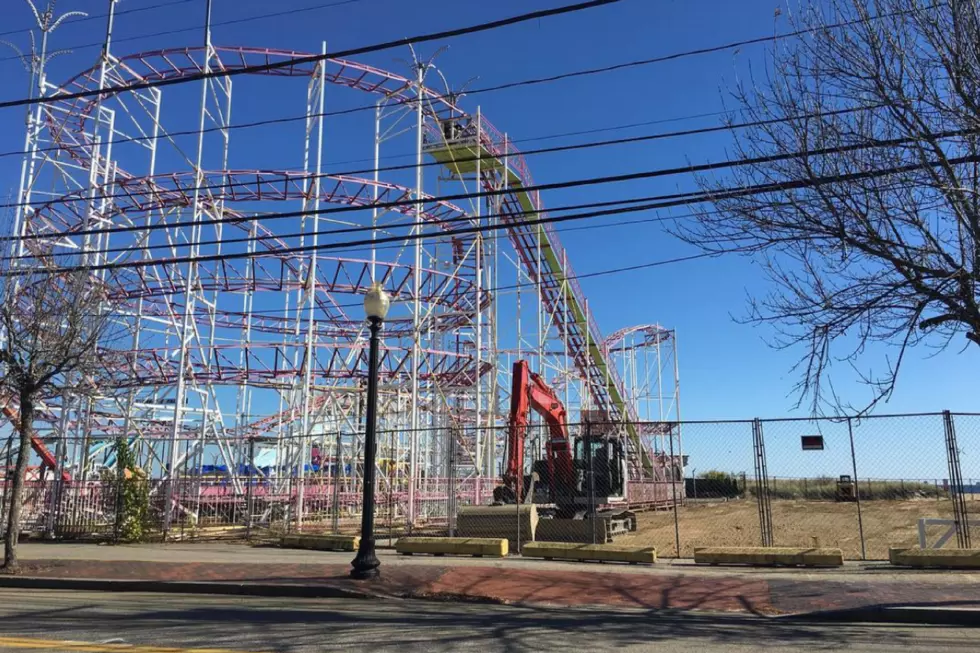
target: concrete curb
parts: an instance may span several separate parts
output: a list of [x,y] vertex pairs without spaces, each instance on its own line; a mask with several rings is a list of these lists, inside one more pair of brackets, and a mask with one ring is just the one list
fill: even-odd
[[851,623],[881,623],[954,626],[963,627],[980,627],[980,603],[977,607],[909,606],[869,606],[851,609],[831,610],[780,616],[778,620],[794,620]]
[[256,583],[237,581],[214,581],[210,582],[100,579],[74,579],[19,576],[0,576],[0,588],[118,592],[172,593],[293,598],[342,598],[365,599],[397,599],[397,595],[380,592],[372,592],[326,585],[293,584],[285,583]]

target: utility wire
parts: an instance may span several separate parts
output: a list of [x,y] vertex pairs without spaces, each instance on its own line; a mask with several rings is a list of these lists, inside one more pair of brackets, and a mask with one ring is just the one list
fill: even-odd
[[[969,163],[980,163],[980,155],[971,155],[946,160],[942,162],[933,161],[845,174],[830,175],[813,179],[794,180],[707,191],[699,195],[683,194],[677,199],[668,199],[676,196],[662,196],[666,200],[634,206],[523,221],[520,226],[533,226],[679,206],[685,206],[768,193],[804,188],[818,187],[826,184],[846,182],[878,177],[943,165],[959,165]],[[506,222],[489,225],[463,228],[445,232],[414,233],[402,236],[393,236],[335,243],[294,246],[271,251],[243,252],[149,259],[100,264],[89,264],[43,270],[49,275],[82,270],[90,271],[207,262],[264,257],[271,255],[297,254],[359,246],[367,246],[393,242],[403,242],[510,229],[515,226]],[[18,276],[37,273],[34,269],[16,269],[5,272],[3,276]]]
[[[694,165],[659,169],[557,182],[444,195],[373,203],[365,205],[349,205],[326,208],[270,213],[254,218],[239,216],[218,218],[193,223],[200,226],[245,222],[255,219],[264,222],[289,218],[328,215],[373,209],[386,209],[438,202],[446,202],[504,196],[515,193],[527,193],[647,179],[684,174],[694,174],[728,168],[772,163],[803,157],[816,157],[882,147],[891,147],[917,141],[919,137],[901,137],[892,139],[818,149],[802,152],[792,152]],[[171,223],[158,223],[153,225],[102,227],[71,232],[72,237],[105,234],[135,232],[146,232],[173,228],[178,225]],[[938,140],[972,134],[980,133],[980,128],[944,131],[929,136]],[[68,234],[27,234],[23,236],[0,236],[0,242],[21,238],[27,240],[47,239]],[[888,168],[896,172],[903,171],[904,167]],[[357,227],[361,230],[370,230],[372,227]],[[923,164],[913,164],[912,171]],[[657,196],[663,200],[669,196]],[[538,211],[544,212],[546,208],[542,207]],[[669,199],[677,199],[676,194]]]
[[[628,68],[674,60],[686,57],[738,47],[745,44],[761,42],[775,38],[771,37],[752,39],[716,46],[616,64],[607,67],[586,69],[544,77],[521,80],[488,87],[473,89],[460,94],[444,94],[426,93],[425,97],[430,103],[434,100],[440,101],[464,95],[470,95],[558,81],[582,76],[598,74]],[[236,125],[208,127],[203,130],[190,130],[116,139],[107,142],[113,144],[132,142],[144,142],[164,138],[170,138],[182,136],[194,136],[204,133],[237,129],[245,129],[271,125],[288,123],[323,117],[336,117],[375,109],[376,105],[370,104],[347,109],[261,120]],[[402,99],[390,103],[389,107],[417,103],[416,99]],[[27,150],[1,153],[0,157],[29,154]],[[812,30],[803,30],[778,36],[779,38],[796,36]],[[700,116],[723,115],[725,112],[698,114]],[[52,147],[41,151],[56,151],[64,148]],[[68,95],[55,95],[49,97],[68,99]],[[839,27],[852,23],[839,23]],[[127,90],[123,86],[119,90]],[[636,123],[640,125],[651,123]]]
[[[202,130],[185,130],[149,135],[126,137],[102,141],[102,145],[112,145],[159,140],[185,136],[193,136],[227,130],[245,129],[312,118],[326,117],[340,114],[335,111],[275,119],[268,119],[246,123],[233,124],[226,127],[209,127]],[[507,142],[514,144],[593,134],[611,131],[617,131],[652,125],[686,121],[703,118],[731,115],[732,111],[716,111],[665,118],[648,121],[607,126],[578,131],[511,139]],[[35,149],[35,153],[55,152],[90,147],[92,144],[70,144]],[[380,159],[391,159],[415,156],[415,152],[406,152],[383,155]],[[31,154],[29,150],[0,152],[0,158]],[[335,162],[332,165],[342,165],[369,162],[374,159],[364,158],[360,159]],[[376,108],[373,106],[357,107],[357,111]],[[514,152],[510,156],[515,156],[529,152]],[[802,117],[814,117],[822,114],[808,114]],[[379,167],[379,172],[386,169]],[[864,109],[875,108],[870,106]],[[862,110],[857,108],[852,111]]]
[[[453,218],[427,220],[421,223],[417,222],[368,226],[356,226],[306,232],[274,233],[236,238],[227,238],[179,243],[134,243],[119,247],[84,251],[85,255],[104,255],[160,249],[176,249],[185,247],[202,246],[268,243],[272,241],[299,238],[327,237],[345,233],[381,232],[389,233],[397,229],[414,229],[420,226],[440,226],[478,222],[475,216],[466,215]],[[655,201],[675,200],[687,197],[695,198],[704,194],[701,190],[692,192],[647,196],[552,207],[548,209],[548,213],[608,207]],[[479,221],[511,219],[535,215],[542,212],[535,209],[481,215]],[[72,250],[44,252],[43,257],[77,257],[81,252]],[[34,260],[39,257],[31,253],[7,258],[9,260]],[[663,222],[665,218],[657,218],[629,221],[634,224],[656,222]],[[249,223],[262,221],[262,214],[241,222]],[[601,228],[606,225],[593,225],[585,228]],[[70,234],[50,235],[52,239]],[[437,238],[440,233],[434,232],[431,237]],[[608,226],[617,226],[622,223],[612,223]],[[677,215],[666,219],[678,219]],[[514,223],[516,227],[522,223]]]
[[[204,129],[185,130],[105,140],[104,145],[112,145],[135,142],[147,142],[157,140],[227,131],[296,122],[325,117],[337,117],[376,109],[375,103],[339,110],[266,119],[233,125],[208,127]],[[521,80],[498,86],[468,91],[462,95],[486,92],[499,89],[554,81],[593,73],[580,70],[540,79]],[[710,112],[669,119],[668,121],[723,115],[728,112]],[[434,100],[443,100],[453,97],[453,93],[439,94],[430,92],[425,94],[425,99],[431,103]],[[53,146],[36,150],[36,152],[54,152],[75,147],[84,148],[85,144],[75,146]],[[0,152],[0,158],[30,154],[28,150]],[[392,107],[417,103],[416,99],[403,99],[392,102],[387,106]],[[611,129],[619,129],[654,124],[667,121],[648,121]],[[668,55],[662,59],[680,58],[692,53],[688,52]],[[637,65],[637,61],[617,65],[621,67]],[[565,135],[578,135],[587,132],[573,132]],[[51,96],[60,98],[66,96]],[[560,137],[556,135],[547,138]]]
[[[462,228],[446,232],[416,233],[400,236],[392,236],[334,243],[322,243],[282,248],[269,251],[243,252],[148,259],[99,264],[82,264],[66,267],[50,268],[42,271],[47,274],[57,274],[81,271],[91,271],[173,265],[192,262],[196,264],[208,262],[257,258],[333,250],[344,248],[431,239],[436,236],[445,237],[512,229],[515,225],[503,223],[497,224]],[[669,202],[659,202],[623,208],[601,210],[525,221],[522,225],[531,226],[633,212],[679,205]],[[38,273],[38,270],[31,268],[17,268],[3,272],[3,276],[21,276]],[[690,200],[678,200],[684,203],[695,203]]]
[[[808,28],[780,34],[773,34],[711,46],[660,56],[587,69],[572,72],[486,87],[467,91],[468,95],[497,91],[534,85],[572,78],[601,74],[672,61],[683,58],[736,49],[747,46],[807,35],[816,32],[847,27],[873,20],[879,20],[913,13],[917,10],[901,10],[863,19],[844,21],[812,28]],[[930,5],[924,9],[934,8],[938,5]]]
[[503,27],[554,16],[568,14],[617,3],[623,0],[589,0],[580,3],[526,13],[493,21],[354,48],[330,53],[291,58],[281,61],[232,69],[193,73],[181,77],[126,84],[112,87],[59,94],[37,98],[29,98],[0,102],[0,109],[39,104],[47,104],[72,99],[193,82],[198,80],[219,78],[259,72],[264,72],[319,62],[330,59],[356,56],[416,44],[498,29]]
[[[735,41],[729,43],[665,55],[543,77],[506,83],[494,86],[470,90],[464,94],[469,95],[552,82],[560,80],[592,75],[671,61],[683,58],[739,48],[745,46],[788,38],[792,38],[828,29],[836,29],[862,23],[868,20],[877,20],[911,13],[915,10],[903,10],[864,19],[858,19],[817,27]],[[0,109],[12,106],[56,101],[106,93],[114,93],[129,90],[135,90],[155,86],[187,82],[208,77],[226,76],[271,70],[277,68],[360,54],[396,47],[407,43],[397,42],[390,42],[377,46],[321,55],[313,55],[267,64],[205,74],[199,73],[180,78],[120,86],[107,89],[86,91],[25,100],[0,103]],[[438,35],[428,35],[405,41],[417,43],[443,38]],[[579,10],[577,5],[567,8],[560,8],[535,13],[555,12],[566,13]],[[533,19],[518,16],[511,19],[505,19],[496,23],[513,24],[507,21],[521,22]],[[454,37],[468,28],[443,33]],[[372,105],[341,113],[372,109]],[[480,26],[476,31],[484,31],[493,27]],[[441,100],[446,99],[449,94],[435,96]],[[929,5],[923,9],[934,8],[938,5]],[[617,2],[620,0],[604,0],[608,2]],[[306,119],[305,115],[294,119]],[[602,0],[594,0],[602,5]],[[595,3],[582,3],[589,6]],[[585,5],[582,9],[592,8]]]
[[[440,226],[478,222],[475,216],[466,215],[457,217],[399,224],[395,223],[375,226],[356,226],[306,232],[297,232],[282,234],[274,233],[266,235],[210,240],[202,240],[184,243],[148,243],[144,245],[130,244],[122,247],[84,251],[85,255],[105,255],[146,250],[179,248],[183,247],[219,245],[223,246],[244,243],[251,244],[265,241],[309,237],[325,237],[348,233],[359,233],[375,231],[389,232],[398,229],[414,229],[420,226]],[[665,196],[649,196],[605,201],[555,207],[548,209],[548,213],[595,208],[601,208],[624,204],[636,204],[653,200],[662,200]],[[520,210],[522,211],[481,215],[479,220],[504,219],[540,214],[538,209]],[[43,256],[78,256],[81,252],[75,251],[46,252]],[[8,260],[35,259],[33,254],[9,257]],[[261,221],[263,216],[257,216],[240,222]],[[697,192],[680,194],[680,196],[695,196]],[[62,237],[51,235],[52,239]]]
[[[738,129],[757,127],[799,120],[846,114],[873,109],[878,107],[859,107],[783,118],[777,118],[719,125],[671,132],[665,132],[615,139],[492,154],[482,152],[476,156],[453,158],[452,165],[500,160],[505,161],[511,158],[638,143],[665,139],[708,134]],[[336,177],[348,177],[376,173],[445,166],[444,162],[433,160],[419,164],[411,163],[378,167],[308,174],[295,177],[306,181]],[[78,201],[87,202],[95,200],[124,198],[133,196],[131,191],[92,195],[87,192],[91,189],[81,189],[72,197],[64,196],[60,198],[43,201],[0,204],[0,208],[16,208],[28,206],[37,209]],[[185,188],[161,189],[158,193],[200,190],[207,191],[250,187],[253,182],[229,182],[218,184],[207,184]],[[165,173],[160,177],[173,177],[172,173]]]
[[[720,253],[699,253],[689,255],[600,270],[581,274],[563,275],[562,282],[573,279],[578,280],[618,274],[707,258],[718,257]],[[307,310],[302,305],[298,307],[277,309],[259,309],[249,312],[253,316],[276,318],[280,315],[284,315],[283,321],[287,323],[291,319],[287,314]],[[538,282],[529,281],[520,283],[491,287],[482,288],[482,293],[491,294],[520,289],[538,287]],[[163,314],[148,314],[143,317],[183,317],[189,314],[185,311],[180,312],[176,311]],[[240,310],[221,311],[221,315],[240,317],[246,317],[250,314]],[[332,308],[354,308],[362,306],[362,302],[329,305]],[[190,312],[190,316],[207,314],[202,312]],[[399,300],[396,295],[391,301],[398,302]],[[306,314],[297,319],[306,320]],[[316,321],[326,321],[322,319]]]
[[[363,0],[341,0],[336,2],[311,6],[241,18],[222,21],[212,22],[211,27],[225,26],[308,12],[361,2]],[[113,44],[135,41],[164,36],[193,32],[198,32],[202,29],[201,25],[192,27],[180,28],[151,33],[147,33],[121,38],[113,38]],[[72,51],[104,47],[104,41],[94,43],[78,44],[67,46],[63,49]],[[177,2],[161,4],[156,6],[168,6],[172,4],[182,4],[194,0],[177,0]],[[19,58],[15,56],[0,59],[0,63]],[[97,17],[107,17],[106,13]],[[116,12],[120,15],[128,12]],[[139,10],[129,10],[130,12]]]
[[[114,16],[118,16],[148,11],[178,5],[190,3],[195,0],[172,0],[168,2],[164,2],[144,7],[137,7],[128,9],[124,9],[114,12]],[[80,23],[99,19],[108,18],[108,13],[99,14],[69,19],[66,23]],[[9,30],[5,32],[0,32],[0,36],[5,36],[19,33],[32,31],[37,26],[26,26],[19,29]],[[73,48],[66,48],[69,49],[92,46],[73,46]],[[95,45],[102,48],[103,43],[101,42]],[[5,61],[11,58],[7,58],[0,61]]]

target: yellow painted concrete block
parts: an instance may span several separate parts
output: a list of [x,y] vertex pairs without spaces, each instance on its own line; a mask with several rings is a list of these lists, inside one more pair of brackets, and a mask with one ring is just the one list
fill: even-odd
[[281,547],[313,550],[336,551],[347,551],[352,552],[358,549],[361,537],[352,535],[310,535],[296,534],[284,536],[281,542]]
[[611,561],[633,563],[654,564],[657,559],[655,547],[641,547],[605,544],[584,544],[560,542],[528,542],[522,548],[521,554],[525,557],[552,559],[567,559],[585,561]]
[[701,547],[694,550],[695,563],[714,564],[738,564],[760,566],[843,566],[843,557],[841,549],[827,548],[760,547]]
[[481,557],[504,557],[508,555],[509,549],[508,539],[488,538],[419,537],[403,537],[396,540],[395,548],[398,553],[406,554],[467,555]]
[[894,565],[916,567],[922,568],[927,567],[953,569],[980,569],[980,549],[923,549],[917,548],[889,548],[889,562]]

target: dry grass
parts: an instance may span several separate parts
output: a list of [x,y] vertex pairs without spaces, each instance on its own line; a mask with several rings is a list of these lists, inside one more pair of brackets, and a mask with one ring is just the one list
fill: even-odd
[[[772,500],[772,513],[775,544],[779,546],[813,546],[813,537],[818,538],[820,546],[840,547],[847,559],[861,559],[861,550],[856,503],[839,503],[831,501]],[[694,548],[702,546],[761,546],[757,505],[754,499],[692,504],[682,507],[678,512],[681,544],[681,557],[692,557]],[[916,500],[897,500],[863,501],[861,506],[867,559],[886,559],[889,546],[916,545],[918,541],[918,518],[952,518],[952,506],[948,500],[920,499]],[[655,546],[662,557],[676,556],[674,516],[672,512],[647,512],[638,514],[638,532],[616,539],[617,543]],[[968,506],[969,513],[978,515],[976,521],[980,524],[980,502],[969,501]],[[934,538],[939,534],[936,528],[929,533]]]

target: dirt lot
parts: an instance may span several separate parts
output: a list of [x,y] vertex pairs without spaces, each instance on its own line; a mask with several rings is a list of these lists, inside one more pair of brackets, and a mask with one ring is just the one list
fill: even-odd
[[[780,546],[812,546],[815,536],[821,545],[841,548],[846,559],[861,559],[857,504],[828,501],[773,500],[771,504],[775,545]],[[761,546],[757,505],[754,500],[734,500],[726,502],[699,503],[682,507],[678,513],[682,557],[693,557],[693,548],[701,546]],[[886,500],[861,502],[867,559],[886,559],[889,546],[914,545],[918,543],[917,524],[919,518],[952,518],[952,506],[948,500],[921,499],[917,500]],[[615,539],[617,543],[654,545],[662,557],[676,556],[674,516],[673,512],[640,512],[637,533]],[[969,501],[968,509],[975,522],[980,524],[980,502]],[[934,527],[929,531],[931,539],[939,536],[940,527]],[[980,529],[973,529],[973,537],[980,536]]]

